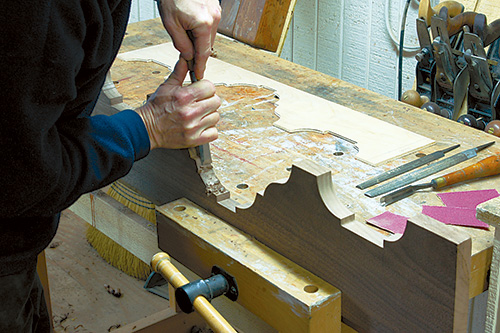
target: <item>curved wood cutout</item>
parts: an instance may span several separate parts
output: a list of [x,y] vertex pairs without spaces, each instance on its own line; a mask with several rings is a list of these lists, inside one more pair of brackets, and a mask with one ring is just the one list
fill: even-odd
[[[222,83],[230,85],[239,84],[249,84],[268,87],[276,91],[280,97],[276,113],[281,117],[274,125],[289,132],[304,131],[313,131],[332,134],[356,144],[359,151],[356,158],[371,165],[379,165],[389,160],[435,143],[432,140],[404,129],[337,104],[262,76],[210,57],[207,67],[205,77],[215,83]],[[117,58],[127,61],[154,61],[167,64],[174,64],[178,58],[178,53],[171,43],[167,43],[121,54]]]

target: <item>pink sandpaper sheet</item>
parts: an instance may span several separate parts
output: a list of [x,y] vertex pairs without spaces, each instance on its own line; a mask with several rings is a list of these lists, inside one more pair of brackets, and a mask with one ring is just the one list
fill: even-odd
[[422,213],[446,224],[473,227],[481,228],[485,229],[489,229],[489,225],[481,221],[476,218],[476,209],[474,208],[453,207],[443,206],[425,206],[424,204],[423,208]]
[[[497,190],[493,189],[483,190],[439,193],[437,194],[445,206],[423,206],[422,213],[446,224],[480,228],[485,229],[489,229],[489,225],[481,221],[476,218],[476,206],[481,203],[485,202],[496,197],[500,196]],[[387,231],[397,234],[404,234],[407,223],[407,217],[399,215],[387,211],[381,214],[365,221]]]
[[369,223],[387,231],[391,232],[395,234],[404,234],[408,218],[404,216],[398,215],[387,211],[372,218],[365,220]]
[[439,193],[437,194],[445,206],[450,207],[476,208],[476,206],[491,199],[498,197],[499,193],[494,189],[487,190],[481,190],[471,191],[455,192]]

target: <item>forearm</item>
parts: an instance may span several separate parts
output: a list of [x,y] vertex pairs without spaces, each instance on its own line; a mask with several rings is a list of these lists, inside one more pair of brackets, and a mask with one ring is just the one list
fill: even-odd
[[[48,216],[56,213],[69,206],[82,194],[99,188],[125,175],[130,169],[133,162],[145,156],[149,150],[149,141],[146,130],[139,116],[133,111],[127,110],[111,117],[99,116],[87,118],[79,118],[59,124],[37,139],[23,140],[19,138],[9,148],[3,149],[9,153],[0,161],[0,171],[3,176],[3,191],[0,195],[0,217],[24,216]],[[7,139],[2,137],[1,142]]]

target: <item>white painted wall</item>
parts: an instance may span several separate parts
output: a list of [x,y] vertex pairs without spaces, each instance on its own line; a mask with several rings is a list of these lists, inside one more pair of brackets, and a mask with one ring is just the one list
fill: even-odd
[[[297,0],[296,8],[287,39],[281,56],[286,59],[393,98],[397,97],[397,79],[398,47],[392,41],[386,26],[387,19],[394,36],[399,40],[402,14],[406,0],[372,0],[368,1],[350,0]],[[418,13],[418,1],[412,0],[408,12],[405,33],[405,40],[404,45],[417,46],[418,42],[416,35],[415,21]],[[403,68],[403,91],[411,88],[414,80],[416,62],[414,58],[415,52],[405,52]]]
[[[396,39],[399,39],[400,22],[406,0],[301,0],[297,0],[295,11],[281,56],[286,59],[387,96],[393,98],[397,98],[397,61],[398,53],[397,46],[392,42],[386,27],[387,19]],[[158,13],[154,0],[133,0],[130,23],[157,17]],[[408,13],[406,28],[405,45],[419,45],[416,36],[415,21],[418,11],[418,0],[412,0]],[[415,52],[404,52],[404,60],[403,91],[412,88],[416,62],[414,58]],[[437,0],[430,3],[437,3]]]
[[130,19],[129,17],[129,23],[133,23],[135,22],[142,21],[154,18],[159,17],[159,15],[156,3],[154,0],[132,0]]

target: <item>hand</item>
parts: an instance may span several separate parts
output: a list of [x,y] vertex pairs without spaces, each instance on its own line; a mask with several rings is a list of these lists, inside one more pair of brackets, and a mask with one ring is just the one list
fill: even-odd
[[[197,78],[202,79],[205,71],[206,63],[211,52],[214,43],[217,30],[217,26],[221,18],[221,9],[218,0],[161,0],[159,4],[159,9],[163,24],[169,34],[172,38],[175,48],[181,52],[181,57],[188,61],[194,59],[195,66],[194,70]],[[193,42],[189,37],[186,31],[192,31]]]
[[215,86],[207,80],[201,80],[190,85],[182,86],[188,71],[187,62],[181,57],[168,79],[158,87],[155,93],[151,96],[146,104],[136,110],[142,118],[147,129],[151,144],[151,149],[160,148],[185,148],[197,146],[213,141],[218,138],[218,132],[215,126],[219,119],[218,109],[221,103],[220,99],[215,93]]

